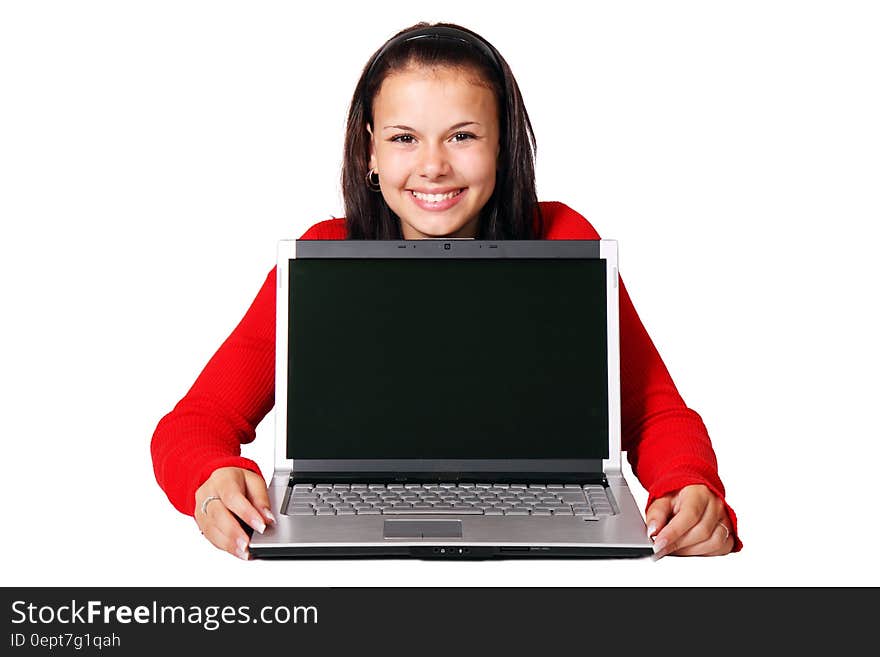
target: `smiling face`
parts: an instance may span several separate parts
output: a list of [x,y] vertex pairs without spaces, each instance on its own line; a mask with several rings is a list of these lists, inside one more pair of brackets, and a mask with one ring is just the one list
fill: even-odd
[[494,93],[477,79],[472,71],[453,68],[412,67],[392,74],[385,79],[373,103],[373,127],[368,126],[371,136],[370,167],[378,174],[383,198],[400,220],[403,239],[421,239],[431,237],[476,237],[479,229],[479,213],[491,196],[495,186],[499,139],[498,108]]

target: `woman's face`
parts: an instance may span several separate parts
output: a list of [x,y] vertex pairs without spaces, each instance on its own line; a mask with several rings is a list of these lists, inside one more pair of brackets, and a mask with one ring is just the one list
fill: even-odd
[[468,69],[412,67],[388,76],[383,82],[373,104],[373,127],[367,127],[371,134],[370,167],[378,174],[383,197],[390,208],[401,219],[403,239],[419,239],[433,237],[477,237],[479,214],[493,192],[499,148],[499,129],[498,108],[494,93]]

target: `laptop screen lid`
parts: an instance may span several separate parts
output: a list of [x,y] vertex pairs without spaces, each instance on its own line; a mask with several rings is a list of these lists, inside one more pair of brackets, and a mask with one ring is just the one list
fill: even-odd
[[617,250],[615,241],[486,241],[445,239],[410,241],[284,241],[279,244],[276,376],[276,470],[293,471],[297,476],[365,478],[367,474],[381,478],[415,481],[466,478],[488,474],[518,478],[563,478],[619,468],[620,454],[617,307]]

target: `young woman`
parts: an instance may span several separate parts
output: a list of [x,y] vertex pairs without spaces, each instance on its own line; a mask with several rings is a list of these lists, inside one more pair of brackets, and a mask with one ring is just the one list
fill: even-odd
[[[418,239],[436,237],[464,237],[482,239],[599,239],[597,233],[584,217],[559,202],[538,202],[535,189],[533,132],[517,83],[503,57],[479,35],[456,25],[420,23],[395,35],[370,58],[355,89],[348,116],[342,182],[346,217],[316,223],[302,237],[306,239]],[[239,325],[217,351],[183,399],[158,423],[151,444],[156,479],[177,509],[193,516],[205,537],[217,547],[247,560],[249,539],[238,519],[260,533],[272,521],[265,482],[256,463],[240,456],[240,445],[254,440],[256,427],[274,405],[275,287],[273,270]],[[646,518],[656,555],[720,555],[740,549],[734,512],[727,504],[710,440],[700,416],[685,405],[621,283],[620,294],[621,389],[623,444],[635,474],[649,494]]]

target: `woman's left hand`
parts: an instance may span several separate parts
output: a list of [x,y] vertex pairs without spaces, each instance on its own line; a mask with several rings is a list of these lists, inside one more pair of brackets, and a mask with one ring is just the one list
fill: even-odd
[[647,508],[646,515],[649,536],[654,538],[655,560],[670,554],[680,556],[717,556],[729,553],[734,548],[734,536],[731,529],[731,523],[722,500],[705,485],[688,485],[678,491],[658,498]]

